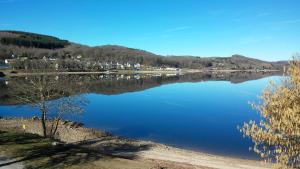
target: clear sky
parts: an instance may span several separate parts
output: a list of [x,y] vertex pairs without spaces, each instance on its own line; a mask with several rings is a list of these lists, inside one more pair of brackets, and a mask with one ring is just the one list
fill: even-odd
[[279,60],[288,59],[295,53],[300,51],[300,0],[0,0],[0,30],[18,30],[52,35],[75,42],[92,46],[108,44],[114,44],[147,50],[157,54],[170,55],[220,56],[229,56],[233,54],[240,54],[251,57],[267,60]]

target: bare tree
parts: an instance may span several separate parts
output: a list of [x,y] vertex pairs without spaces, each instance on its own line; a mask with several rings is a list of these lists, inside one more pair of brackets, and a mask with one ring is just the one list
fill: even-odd
[[[84,95],[76,96],[72,89],[66,86],[68,80],[67,76],[51,75],[40,74],[40,75],[29,76],[21,78],[14,79],[14,83],[11,83],[9,87],[12,96],[21,104],[26,104],[30,105],[34,108],[38,109],[40,113],[41,124],[43,132],[43,137],[50,137],[54,136],[58,126],[59,122],[63,115],[67,114],[82,113],[87,102],[84,100]],[[47,119],[50,114],[55,117],[55,125],[54,123],[49,131],[47,128]]]
[[53,114],[52,115],[54,118],[52,122],[51,128],[49,133],[51,137],[55,137],[59,124],[59,123],[64,116],[73,115],[77,115],[82,113],[85,111],[84,106],[87,105],[88,101],[83,95],[73,95],[71,96],[63,96],[63,97],[56,100],[49,101],[51,102],[51,103],[49,107]]

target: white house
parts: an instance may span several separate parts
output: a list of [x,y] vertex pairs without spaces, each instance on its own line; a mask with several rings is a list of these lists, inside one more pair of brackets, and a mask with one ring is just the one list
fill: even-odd
[[131,64],[127,62],[125,65],[128,69],[129,68],[131,67]]
[[59,66],[59,64],[57,62],[55,65],[55,69],[58,70]]
[[117,62],[117,69],[124,69],[124,65]]
[[106,61],[105,63],[105,67],[106,69],[109,68],[109,65]]
[[141,65],[138,63],[136,64],[134,64],[134,68],[139,69],[140,69]]

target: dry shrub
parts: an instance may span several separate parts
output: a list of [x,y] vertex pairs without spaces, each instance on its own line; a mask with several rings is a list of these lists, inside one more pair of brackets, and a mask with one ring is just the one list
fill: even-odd
[[253,105],[256,110],[261,114],[262,119],[259,123],[252,121],[245,123],[241,130],[244,134],[246,136],[250,137],[254,143],[253,150],[263,158],[269,161],[275,161],[274,168],[300,168],[300,59],[298,55],[291,60],[287,73],[288,76],[283,79],[280,84],[276,84],[271,82],[268,88],[266,88],[260,98],[261,99],[261,103],[257,105]]

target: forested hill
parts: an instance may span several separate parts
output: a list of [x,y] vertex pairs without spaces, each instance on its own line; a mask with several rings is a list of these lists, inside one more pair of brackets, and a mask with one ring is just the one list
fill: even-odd
[[164,56],[158,55],[142,50],[113,45],[107,45],[103,46],[91,47],[74,43],[54,37],[32,33],[15,31],[0,31],[0,60],[25,57],[29,59],[42,59],[43,57],[59,59],[63,59],[80,58],[84,60],[99,62],[138,63],[149,66],[165,66],[185,68],[201,69],[205,68],[212,69],[216,68],[221,69],[281,69],[287,62],[270,62],[254,59],[239,55],[234,55],[230,57],[204,57],[182,56]]
[[10,31],[1,31],[1,37],[0,41],[2,45],[14,45],[20,47],[37,48],[48,49],[52,49],[63,48],[70,44],[69,42],[65,40],[61,40],[55,37],[50,36],[42,35],[31,33],[24,32]]

